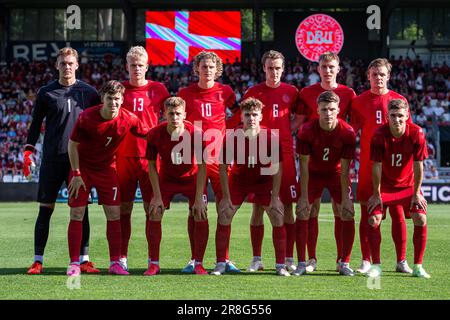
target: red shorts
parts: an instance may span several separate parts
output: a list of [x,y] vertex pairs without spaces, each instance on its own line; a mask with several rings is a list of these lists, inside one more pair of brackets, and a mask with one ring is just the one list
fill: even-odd
[[[336,173],[325,176],[323,174],[319,175],[313,173],[309,175],[308,192],[308,199],[309,203],[313,203],[317,199],[322,197],[323,189],[327,188],[330,194],[332,199],[339,205],[342,201],[342,192],[340,178],[340,173]],[[353,197],[350,189],[349,191],[351,200]]]
[[[87,205],[91,189],[95,186],[98,196],[98,204],[100,205],[119,206],[121,201],[119,182],[115,168],[110,167],[99,171],[93,171],[81,168],[81,175],[86,187],[86,192],[83,187],[80,187],[77,199],[70,197],[68,203],[70,207],[82,207]],[[73,178],[70,172],[69,181]]]
[[208,177],[210,182],[216,198],[221,199],[222,195],[222,191],[220,182],[219,165],[218,163],[215,163],[211,164],[207,164],[207,179]]
[[121,200],[124,202],[134,202],[138,181],[141,192],[143,201],[146,202],[150,202],[152,195],[152,189],[148,171],[148,159],[137,157],[117,157],[116,165],[117,167],[117,172],[119,180],[121,193]]
[[[286,205],[291,203],[295,203],[298,199],[300,194],[300,186],[297,180],[297,175],[294,156],[295,155],[287,153],[283,154],[282,169],[282,177],[279,196],[282,203]],[[254,201],[253,196],[249,196],[248,201],[251,203],[257,203]]]
[[235,182],[230,176],[229,181],[229,187],[231,199],[232,204],[236,206],[240,206],[244,201],[246,197],[251,198],[251,202],[257,204],[264,206],[269,206],[271,200],[272,180],[268,183],[255,185],[248,185]]
[[372,174],[372,168],[373,162],[369,161],[360,163],[360,170],[358,174],[357,195],[357,199],[361,202],[367,202],[373,193]]
[[[193,206],[195,202],[196,186],[196,179],[192,179],[181,181],[176,181],[170,180],[160,176],[159,181],[162,199],[165,208],[168,209],[170,208],[170,203],[176,194],[181,194],[188,198],[189,204],[189,209]],[[206,187],[204,191],[203,198],[204,202],[207,203],[207,198]]]
[[383,211],[379,205],[371,212],[370,211],[369,215],[375,215],[382,214],[385,218],[386,209],[391,206],[402,206],[406,218],[411,217],[411,214],[414,213],[427,214],[426,209],[421,208],[420,206],[416,204],[411,209],[411,202],[414,192],[413,188],[407,187],[409,188],[394,188],[381,190],[381,196],[383,203]]
[[298,200],[299,196],[300,190],[299,184],[297,180],[297,171],[296,171],[294,155],[292,154],[283,154],[282,169],[282,177],[280,191],[280,199],[283,204],[287,204],[294,203]]

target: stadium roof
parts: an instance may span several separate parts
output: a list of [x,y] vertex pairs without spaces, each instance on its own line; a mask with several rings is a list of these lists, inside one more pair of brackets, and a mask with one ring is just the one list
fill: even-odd
[[314,8],[323,7],[347,7],[351,8],[360,7],[366,7],[370,5],[377,4],[384,7],[388,2],[396,7],[410,6],[421,7],[428,7],[439,6],[448,7],[450,2],[447,0],[432,0],[428,1],[418,0],[400,0],[388,1],[384,0],[380,1],[368,0],[268,0],[173,0],[169,1],[165,0],[118,0],[114,1],[108,0],[44,0],[40,1],[28,0],[0,0],[0,6],[9,7],[63,7],[75,4],[86,7],[115,7],[130,6],[134,8],[142,8],[167,9],[176,8],[180,9],[185,8],[205,9],[224,8],[249,8],[258,6],[260,8],[301,8],[310,7]]

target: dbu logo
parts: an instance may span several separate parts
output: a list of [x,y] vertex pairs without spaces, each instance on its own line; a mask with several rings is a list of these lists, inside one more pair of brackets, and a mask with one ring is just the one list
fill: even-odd
[[72,30],[80,30],[81,28],[81,10],[79,6],[75,5],[71,5],[66,9],[67,19],[67,29]]
[[81,276],[69,276],[66,282],[66,284],[67,288],[71,290],[76,289],[81,289]]
[[373,30],[375,29],[380,30],[381,28],[381,10],[379,6],[375,5],[369,5],[371,6],[367,7],[366,13],[370,15],[366,21],[366,25],[369,30]]
[[314,32],[310,31],[307,32],[307,44],[316,44],[320,45],[325,44],[332,44],[333,42],[333,31],[327,31],[323,32],[319,30]]

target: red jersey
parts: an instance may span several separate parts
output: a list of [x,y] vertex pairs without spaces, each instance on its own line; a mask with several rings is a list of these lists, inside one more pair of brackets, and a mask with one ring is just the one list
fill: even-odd
[[[248,89],[244,95],[243,100],[250,97],[256,98],[262,102],[264,106],[262,110],[263,117],[260,125],[273,129],[278,129],[283,152],[293,154],[293,139],[290,127],[290,120],[291,114],[295,112],[298,92],[297,88],[289,84],[282,83],[276,88],[272,88],[268,86],[263,82]],[[236,115],[240,120],[241,113],[239,110]]]
[[298,133],[297,147],[301,155],[310,155],[308,167],[311,173],[323,175],[329,175],[335,173],[340,173],[341,168],[340,163],[341,158],[348,159],[354,159],[356,144],[356,136],[352,127],[343,120],[338,118],[338,123],[335,129],[329,132],[322,129],[319,123],[319,119],[315,119],[308,122],[301,127]]
[[[283,158],[281,144],[277,141],[279,138],[270,128],[262,127],[260,132],[256,138],[250,139],[244,136],[243,126],[239,126],[233,130],[227,130],[227,134],[224,138],[222,147],[221,156],[223,163],[231,164],[231,169],[229,175],[229,179],[235,184],[248,186],[269,183],[272,179],[272,175],[267,174],[263,174],[266,169],[268,172],[272,164],[276,164],[281,162]],[[278,161],[273,161],[274,159],[278,156]]]
[[[205,146],[202,140],[202,133],[199,129],[194,127],[191,123],[184,121],[184,133],[178,138],[173,140],[167,129],[168,122],[164,122],[151,129],[147,138],[147,153],[146,158],[152,161],[156,161],[158,154],[160,158],[160,168],[159,175],[162,180],[170,179],[175,182],[192,179],[197,173],[198,169],[195,155],[196,147],[194,143],[198,134],[199,135],[201,144],[200,146],[202,154]],[[179,148],[185,139],[189,139],[186,146],[190,147],[190,149],[185,148],[181,149]],[[186,151],[190,153],[185,155]]]
[[[124,101],[122,105],[122,108],[134,113],[142,122],[150,128],[154,127],[158,124],[160,116],[164,109],[164,102],[170,95],[166,88],[161,82],[149,81],[146,85],[138,87],[132,86],[128,81],[124,81],[123,84],[126,89],[124,93]],[[145,139],[137,137],[132,134],[128,134],[125,138],[118,151],[118,155],[128,157],[145,157],[147,143]]]
[[[323,89],[320,83],[316,83],[316,84],[306,87],[301,90],[299,94],[299,101],[298,106],[297,113],[305,116],[307,122],[308,121],[319,117],[317,110],[318,106],[317,99],[319,95],[327,90]],[[340,99],[339,107],[340,111],[338,117],[346,121],[350,113],[352,99],[356,96],[354,90],[342,84],[338,84],[338,87],[332,91],[338,95]]]
[[405,133],[400,138],[395,138],[390,131],[389,124],[385,124],[376,130],[371,141],[371,154],[370,159],[375,162],[382,162],[382,171],[381,184],[382,188],[389,187],[401,188],[414,186],[413,161],[422,161],[428,157],[426,140],[422,128],[414,124],[407,124]]
[[215,82],[213,87],[208,89],[203,89],[199,87],[197,83],[192,84],[186,88],[181,89],[177,95],[186,101],[186,119],[194,124],[194,121],[202,121],[202,129],[204,133],[208,129],[217,129],[221,131],[223,136],[225,132],[226,107],[232,108],[236,101],[235,94],[230,86]]
[[109,120],[104,119],[100,113],[101,105],[86,109],[81,113],[75,125],[70,139],[79,143],[78,150],[79,154],[80,168],[86,168],[90,170],[100,170],[109,167],[115,167],[115,155],[121,143],[129,132],[142,137],[146,136],[150,128],[138,119],[137,116],[127,110],[120,108],[117,118]]
[[[369,90],[367,90],[353,100],[351,107],[351,120],[350,122],[356,133],[361,128],[361,140],[360,138],[361,152],[360,157],[362,166],[360,167],[364,172],[363,165],[368,163],[370,156],[370,145],[371,139],[375,131],[381,126],[387,122],[387,107],[390,100],[397,99],[401,99],[407,102],[407,100],[401,95],[393,91],[390,91],[383,95],[378,95],[374,94]],[[411,116],[407,122],[412,123]]]

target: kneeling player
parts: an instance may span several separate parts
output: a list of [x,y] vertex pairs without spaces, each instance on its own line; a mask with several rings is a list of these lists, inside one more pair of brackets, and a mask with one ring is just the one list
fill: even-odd
[[343,120],[338,118],[340,97],[332,91],[326,91],[319,95],[317,101],[319,118],[312,120],[301,127],[298,136],[298,149],[300,153],[300,169],[301,195],[299,199],[296,212],[297,216],[297,243],[298,265],[293,275],[303,275],[307,272],[306,255],[306,247],[308,238],[309,220],[311,216],[317,216],[318,212],[313,213],[314,208],[313,203],[319,202],[324,188],[328,189],[337,206],[342,226],[338,241],[341,245],[338,249],[338,262],[337,270],[343,275],[353,276],[353,271],[348,267],[355,234],[354,219],[354,212],[349,175],[349,166],[355,152],[356,137],[352,127]]
[[[148,269],[144,274],[150,276],[160,273],[159,260],[159,253],[162,236],[161,221],[163,217],[164,210],[169,208],[171,200],[175,194],[181,193],[189,199],[189,215],[193,214],[195,226],[194,231],[194,257],[195,263],[194,274],[208,275],[202,263],[206,248],[209,235],[209,229],[207,214],[205,187],[206,179],[206,165],[202,160],[204,144],[196,145],[194,143],[196,134],[202,136],[201,130],[194,127],[190,122],[186,121],[185,101],[178,97],[171,97],[164,102],[166,121],[151,130],[148,136],[147,157],[149,161],[149,174],[153,192],[153,197],[150,203],[146,227],[149,260]],[[159,175],[156,168],[156,160],[159,154],[161,165]]]
[[[268,214],[273,227],[273,243],[275,248],[276,262],[276,271],[278,275],[285,276],[290,275],[285,266],[286,244],[286,232],[284,224],[284,205],[279,199],[282,171],[282,155],[278,136],[275,135],[275,131],[268,128],[260,127],[263,105],[258,99],[248,98],[240,104],[241,114],[243,125],[238,127],[233,131],[228,131],[224,141],[221,154],[220,175],[223,196],[219,204],[218,221],[218,230],[216,234],[216,252],[217,264],[212,274],[220,275],[226,272],[226,251],[229,243],[231,231],[231,223],[235,214],[248,195],[254,195],[253,202],[264,207]],[[227,165],[232,163],[231,170],[228,177],[227,173]]]
[[101,90],[102,105],[90,108],[81,113],[76,123],[69,142],[68,151],[72,171],[68,188],[69,192],[70,220],[68,231],[69,252],[71,261],[66,274],[72,276],[78,276],[80,272],[79,256],[82,234],[82,222],[91,187],[95,187],[98,193],[98,203],[102,204],[107,220],[106,232],[109,245],[110,261],[109,274],[128,275],[119,263],[121,244],[120,205],[120,195],[119,184],[115,166],[115,156],[116,152],[127,133],[131,132],[137,136],[145,137],[150,129],[141,123],[135,115],[121,107],[125,88],[119,81],[108,81]]
[[423,178],[423,160],[427,158],[427,146],[422,129],[418,126],[407,122],[409,117],[408,106],[405,101],[398,99],[390,101],[388,105],[388,123],[380,127],[375,133],[371,141],[371,159],[374,163],[372,173],[374,193],[368,201],[369,219],[369,242],[374,266],[369,270],[368,276],[376,277],[381,274],[380,253],[381,237],[380,226],[383,214],[388,206],[393,220],[410,213],[414,224],[413,242],[414,246],[414,264],[412,276],[430,278],[423,268],[422,263],[426,245],[427,235],[427,226],[426,211],[427,203],[421,192],[421,186]]

